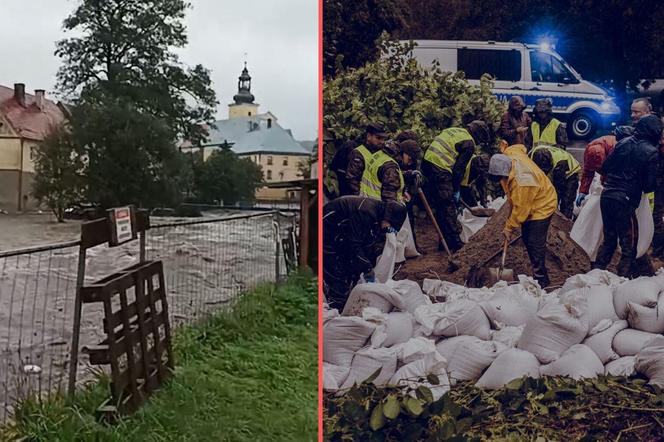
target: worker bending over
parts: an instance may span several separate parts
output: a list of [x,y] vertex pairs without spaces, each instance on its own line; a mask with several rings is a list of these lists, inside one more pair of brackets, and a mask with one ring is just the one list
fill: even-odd
[[546,174],[553,184],[558,196],[558,202],[560,211],[570,220],[573,215],[573,210],[578,186],[579,188],[579,178],[581,167],[577,160],[567,151],[554,146],[540,145],[535,147],[529,152],[529,156],[540,169]]
[[406,217],[406,208],[404,204],[395,201],[383,202],[372,198],[356,196],[344,196],[327,203],[323,208],[323,285],[325,297],[330,307],[342,310],[351,291],[363,273],[367,282],[374,282],[373,268],[384,247],[386,233],[395,233],[401,228]]
[[[422,163],[422,171],[427,181],[425,192],[435,209],[436,220],[451,251],[457,251],[463,244],[460,238],[461,226],[457,218],[457,206],[461,200],[460,187],[468,164],[476,150],[477,145],[490,143],[491,134],[487,126],[484,122],[478,120],[472,122],[465,128],[449,128],[442,131],[427,148]],[[444,247],[439,243],[439,251]]]
[[557,205],[557,196],[553,186],[547,177],[528,156],[524,145],[513,145],[504,150],[504,154],[496,154],[491,157],[489,168],[489,178],[500,182],[511,206],[511,211],[505,225],[503,233],[505,241],[509,242],[514,238],[520,227],[523,242],[526,248],[533,270],[533,276],[539,283],[542,288],[548,287],[550,282],[545,262],[547,235],[551,220]]

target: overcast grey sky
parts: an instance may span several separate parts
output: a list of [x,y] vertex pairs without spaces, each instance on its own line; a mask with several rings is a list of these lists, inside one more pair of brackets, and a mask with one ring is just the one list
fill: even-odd
[[[193,7],[187,15],[189,45],[179,52],[182,61],[190,65],[200,63],[212,71],[213,85],[220,103],[217,109],[217,118],[226,118],[228,104],[237,90],[237,79],[242,69],[245,51],[249,71],[252,78],[252,91],[262,112],[269,110],[276,115],[283,127],[292,129],[295,138],[301,140],[313,139],[317,136],[318,82],[317,77],[318,33],[318,0],[189,0]],[[55,87],[55,75],[61,61],[53,55],[56,41],[64,37],[61,21],[79,4],[81,0],[0,0],[0,61],[0,84],[10,87],[17,82],[25,82],[27,91],[43,88],[52,94]]]

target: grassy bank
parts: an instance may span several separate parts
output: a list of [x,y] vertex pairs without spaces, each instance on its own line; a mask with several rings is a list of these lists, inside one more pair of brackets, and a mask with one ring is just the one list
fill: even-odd
[[77,396],[72,402],[59,399],[45,403],[27,402],[19,407],[12,425],[0,430],[0,441],[23,437],[30,441],[248,441],[315,440],[317,427],[316,284],[309,276],[296,276],[280,287],[262,287],[242,296],[231,311],[219,315],[203,325],[181,330],[175,335],[176,376],[136,414],[111,427],[95,422],[94,410],[102,401],[107,390],[106,380],[102,380]]

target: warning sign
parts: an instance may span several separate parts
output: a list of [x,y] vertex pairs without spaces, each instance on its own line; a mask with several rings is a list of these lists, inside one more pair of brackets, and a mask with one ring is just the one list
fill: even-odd
[[128,206],[126,207],[114,208],[109,210],[109,219],[111,230],[110,246],[114,246],[122,244],[137,238],[133,220],[134,218],[133,207]]

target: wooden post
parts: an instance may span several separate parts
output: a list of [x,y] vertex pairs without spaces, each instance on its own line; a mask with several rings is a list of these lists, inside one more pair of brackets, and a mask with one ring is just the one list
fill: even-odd
[[299,266],[304,267],[308,265],[309,243],[309,201],[310,197],[309,192],[309,186],[303,182],[300,198],[300,224],[299,247]]
[[78,267],[76,284],[75,303],[74,317],[72,335],[72,343],[70,351],[70,359],[68,385],[68,395],[71,399],[75,393],[77,374],[80,332],[82,311],[81,290],[84,283],[86,266],[86,245],[80,244],[79,248]]

